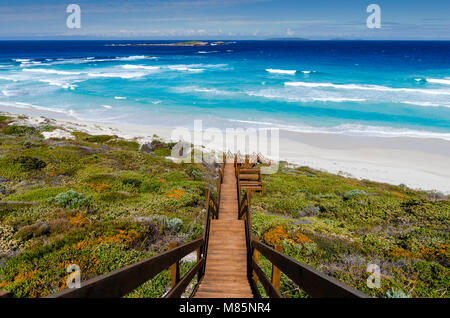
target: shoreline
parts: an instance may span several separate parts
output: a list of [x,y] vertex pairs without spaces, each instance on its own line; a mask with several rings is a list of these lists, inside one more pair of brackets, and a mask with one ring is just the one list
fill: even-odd
[[[413,189],[428,191],[437,191],[450,195],[450,141],[438,139],[432,139],[404,137],[367,137],[332,134],[310,133],[301,133],[284,130],[280,130],[280,148],[279,159],[293,164],[306,166],[319,170],[344,176],[397,185],[403,184]],[[62,113],[29,108],[17,108],[0,104],[0,112],[9,113],[15,115],[26,115],[30,117],[26,122],[31,125],[37,124],[47,118],[56,126],[82,131],[94,135],[104,134],[115,135],[125,139],[135,139],[141,144],[152,140],[154,134],[165,140],[170,140],[173,128],[158,126],[110,123],[78,120]]]

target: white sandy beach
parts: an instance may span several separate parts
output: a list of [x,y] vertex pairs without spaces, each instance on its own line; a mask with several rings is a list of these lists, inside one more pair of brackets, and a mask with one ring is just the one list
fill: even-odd
[[[280,130],[280,160],[285,160],[292,163],[346,176],[398,185],[404,184],[413,189],[436,190],[450,195],[450,141],[435,139],[425,139],[405,137],[362,137],[334,134],[300,133]],[[40,122],[46,118],[50,118],[54,125],[64,127],[68,130],[74,129],[93,134],[113,134],[126,139],[136,139],[141,143],[152,140],[154,133],[163,139],[170,140],[174,128],[112,123],[100,123],[76,120],[68,115],[35,109],[17,108],[0,104],[0,112],[6,112],[14,114],[24,114],[31,117],[26,121],[31,124]],[[60,137],[69,136],[67,132],[59,130],[46,137]]]

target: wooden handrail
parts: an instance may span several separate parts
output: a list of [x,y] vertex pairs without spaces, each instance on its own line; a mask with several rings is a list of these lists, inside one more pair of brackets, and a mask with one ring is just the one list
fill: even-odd
[[70,289],[65,289],[59,292],[46,296],[46,298],[113,298],[122,297],[129,293],[162,271],[203,245],[204,242],[203,237],[194,241],[134,264],[130,265],[107,274],[105,274],[82,283],[80,288]]
[[[252,276],[254,271],[253,262],[254,264],[253,255],[253,248],[251,244],[252,240],[252,227],[250,209],[250,195],[249,191],[245,191],[245,199],[243,199],[241,204],[243,204],[245,211],[245,234],[247,253],[247,277],[251,288],[253,293],[257,298],[261,297],[257,287],[257,285]],[[239,193],[241,191],[238,189]]]
[[282,298],[278,291],[275,288],[270,281],[266,276],[262,270],[252,258],[252,268],[258,277],[261,283],[266,291],[267,295],[272,298]]
[[[252,240],[251,246],[256,249],[277,267],[295,283],[312,297],[317,298],[369,298],[369,296],[330,277],[320,272],[305,264],[303,264],[292,258],[283,254],[268,246],[256,240]],[[273,291],[265,289],[268,293]]]
[[188,272],[184,276],[169,292],[165,297],[166,298],[177,298],[181,297],[184,292],[189,284],[195,276],[196,274],[200,272],[205,263],[205,258],[201,258]]
[[214,197],[210,194],[209,200],[213,203],[213,206],[210,205],[211,211],[211,212],[216,220],[218,217],[219,206],[218,204]]
[[248,195],[245,195],[241,202],[240,201],[239,208],[238,219],[241,219],[247,212],[249,207],[248,202]]

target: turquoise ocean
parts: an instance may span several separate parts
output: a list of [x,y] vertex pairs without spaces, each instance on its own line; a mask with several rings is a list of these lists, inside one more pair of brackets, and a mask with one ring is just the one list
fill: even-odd
[[435,138],[450,140],[450,42],[404,41],[235,41],[213,46],[144,46],[135,44],[158,43],[154,41],[1,41],[0,46],[0,105],[57,112],[81,120],[192,128],[194,119],[202,119],[204,127],[276,127],[292,131],[326,133],[363,136]]

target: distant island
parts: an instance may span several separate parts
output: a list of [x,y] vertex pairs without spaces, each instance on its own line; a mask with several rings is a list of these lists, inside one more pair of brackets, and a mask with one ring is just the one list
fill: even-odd
[[202,41],[184,41],[186,42],[165,43],[142,43],[122,44],[112,44],[108,46],[210,46],[225,45],[229,44],[229,43],[221,41],[210,42]]

